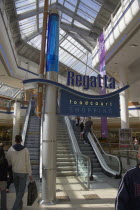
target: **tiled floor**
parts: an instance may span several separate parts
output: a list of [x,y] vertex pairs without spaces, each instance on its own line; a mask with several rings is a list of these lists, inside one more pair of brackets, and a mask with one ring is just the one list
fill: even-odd
[[[113,210],[114,208],[114,202],[117,192],[118,185],[120,181],[116,179],[108,177],[105,175],[101,174],[97,176],[94,176],[94,181],[91,182],[91,188],[93,189],[88,190],[81,184],[79,183],[77,178],[73,177],[63,177],[57,178],[57,184],[56,188],[57,190],[56,194],[57,198],[59,198],[58,202],[56,205],[48,206],[39,206],[38,201],[41,197],[41,193],[39,193],[39,197],[31,207],[27,207],[26,203],[27,201],[27,193],[25,193],[24,200],[24,205],[23,210],[43,210],[56,209],[63,210],[67,209],[72,210],[77,210],[84,209],[91,210],[89,209],[96,210],[104,210],[102,209],[109,210]],[[11,210],[15,197],[14,189],[15,188],[11,187],[11,192],[7,194],[7,196],[8,210]],[[38,189],[39,187],[40,183],[39,185],[38,183]]]

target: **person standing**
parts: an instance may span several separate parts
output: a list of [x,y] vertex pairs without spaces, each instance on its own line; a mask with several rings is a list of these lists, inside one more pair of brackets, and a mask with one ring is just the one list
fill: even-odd
[[10,186],[13,182],[13,173],[11,165],[9,168],[8,166],[8,177],[6,191],[8,194]]
[[138,140],[136,136],[133,141],[134,149],[134,150],[138,150],[139,145],[138,144]]
[[88,116],[88,119],[85,124],[84,131],[84,142],[85,144],[88,143],[89,139],[88,141],[88,137],[87,137],[89,132],[91,132],[91,130],[93,123],[90,116],[89,118]]
[[84,118],[81,117],[80,120],[80,139],[83,140],[84,128]]
[[78,115],[76,118],[76,126],[79,126],[80,118]]
[[32,174],[30,161],[30,157],[28,149],[22,145],[21,146],[22,139],[21,135],[17,135],[16,134],[15,139],[16,144],[10,147],[10,148],[7,153],[7,159],[10,166],[12,166],[13,174],[13,179],[16,192],[16,199],[13,206],[12,210],[21,210],[23,205],[22,199],[24,195],[26,184],[27,179],[27,175],[29,175],[30,180],[32,181]]
[[0,184],[1,200],[1,207],[0,209],[3,210],[7,210],[7,199],[6,192],[6,188],[7,182],[6,184],[7,179],[8,169],[8,163],[5,157],[5,152],[4,154],[3,146],[0,146]]
[[30,99],[31,107],[31,115],[34,116],[35,114],[36,104],[36,102],[33,96],[31,100]]
[[[122,179],[119,187],[117,196],[115,202],[115,210],[140,210],[140,164],[137,165],[137,166],[130,169],[125,173]],[[139,146],[137,157],[139,161],[140,159],[140,147]]]

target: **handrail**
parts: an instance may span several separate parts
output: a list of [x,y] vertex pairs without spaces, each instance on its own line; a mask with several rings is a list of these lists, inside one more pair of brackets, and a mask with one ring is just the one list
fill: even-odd
[[91,162],[90,157],[87,156],[81,153],[80,149],[75,136],[73,129],[68,116],[66,116],[64,117],[68,130],[68,134],[69,132],[70,139],[72,143],[73,151],[76,159],[76,163],[77,175],[78,177],[78,157],[82,157],[86,159],[88,167],[87,174],[88,174],[87,177],[87,184],[88,190],[90,186],[90,182],[91,166]]
[[79,153],[77,154],[81,154],[81,152],[78,144],[73,130],[72,127],[72,126],[68,117],[69,116],[65,116],[65,120],[68,130],[70,138],[72,142],[72,146],[73,148],[74,154]]
[[27,129],[29,119],[31,107],[31,102],[29,102],[29,105],[27,110],[26,113],[23,126],[21,134],[22,138],[22,143],[24,146],[25,140]]
[[[121,176],[122,171],[122,167],[121,162],[117,156],[113,155],[111,155],[105,152],[102,147],[94,133],[92,133],[92,135],[89,132],[88,137],[90,142],[97,157],[104,171],[111,175],[116,177],[116,178]],[[103,154],[109,157],[110,158],[115,158],[117,161],[119,165],[119,168],[118,172],[110,168],[107,164],[103,157],[103,156],[100,151],[102,151]],[[99,148],[98,147],[99,145],[100,149],[100,150],[99,150]],[[95,142],[96,139],[96,144]],[[97,147],[97,143],[98,145],[98,146]],[[93,135],[93,137],[91,136]],[[92,138],[94,137],[94,139]]]

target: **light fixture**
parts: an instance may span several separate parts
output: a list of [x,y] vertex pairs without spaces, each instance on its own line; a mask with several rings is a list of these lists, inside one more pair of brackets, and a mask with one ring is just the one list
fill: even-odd
[[133,44],[129,46],[133,47],[137,47],[139,45]]

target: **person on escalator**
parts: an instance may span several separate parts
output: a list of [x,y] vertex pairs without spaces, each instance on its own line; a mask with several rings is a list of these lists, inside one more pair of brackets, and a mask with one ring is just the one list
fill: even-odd
[[36,104],[36,102],[33,96],[31,100],[30,99],[31,107],[31,116],[34,116],[35,114]]
[[80,139],[83,140],[84,132],[84,118],[82,116],[80,119],[80,126],[79,124],[80,128]]
[[[137,165],[137,166],[130,169],[125,173],[121,181],[118,192],[115,202],[115,210],[140,210],[140,164]],[[139,146],[137,157],[140,162],[140,148]]]
[[87,137],[89,132],[91,132],[91,129],[93,125],[93,123],[90,116],[89,118],[88,116],[88,119],[85,124],[84,131],[84,143],[87,144],[89,142],[88,137]]
[[22,145],[21,146],[22,139],[21,135],[17,135],[16,134],[15,139],[16,144],[10,147],[10,149],[8,150],[6,158],[7,158],[9,166],[11,166],[13,171],[13,179],[16,192],[16,199],[13,206],[12,210],[15,210],[22,209],[23,204],[22,199],[24,195],[26,184],[27,179],[27,175],[29,175],[30,180],[32,181],[32,173],[30,161],[30,155],[28,149]]

